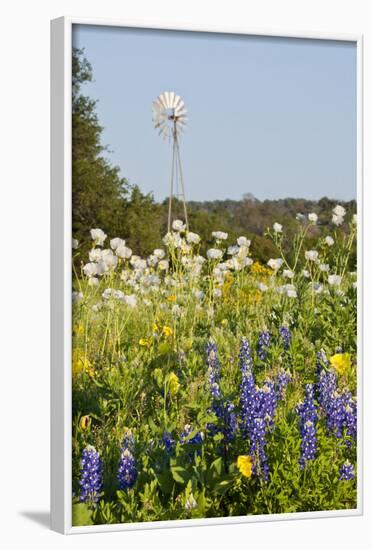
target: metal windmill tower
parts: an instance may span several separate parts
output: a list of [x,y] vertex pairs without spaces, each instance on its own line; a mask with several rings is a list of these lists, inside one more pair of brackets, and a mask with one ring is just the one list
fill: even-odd
[[185,127],[187,119],[186,116],[187,112],[184,102],[181,97],[174,92],[166,92],[159,95],[153,103],[153,119],[154,127],[163,138],[172,141],[172,158],[171,177],[169,201],[168,212],[168,233],[171,229],[172,217],[172,200],[174,196],[183,203],[183,205],[186,227],[188,231],[188,223],[187,210],[184,186],[183,173],[180,154],[179,139],[181,133]]

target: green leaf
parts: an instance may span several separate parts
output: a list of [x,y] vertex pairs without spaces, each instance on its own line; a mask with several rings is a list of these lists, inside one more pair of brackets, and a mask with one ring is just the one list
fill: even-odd
[[175,466],[171,466],[171,472],[174,480],[179,483],[184,484],[186,484],[188,480],[189,476],[187,472],[184,468],[180,466],[174,465]]
[[72,505],[72,526],[80,526],[93,525],[92,516],[92,512],[88,505],[84,503],[79,503]]

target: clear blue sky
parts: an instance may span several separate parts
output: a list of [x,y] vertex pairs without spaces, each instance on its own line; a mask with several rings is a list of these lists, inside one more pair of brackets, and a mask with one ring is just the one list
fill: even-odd
[[94,81],[83,88],[85,93],[98,100],[97,110],[100,122],[104,127],[103,142],[111,147],[109,156],[131,183],[138,184],[143,192],[153,192],[156,200],[162,200],[169,192],[170,166],[170,145],[158,136],[152,125],[152,101],[164,90],[173,90],[183,97],[189,112],[189,122],[181,146],[187,200],[238,199],[245,193],[251,193],[261,200],[268,198],[301,197],[317,199],[323,196],[346,200],[356,196],[356,47],[354,43],[178,32],[89,26],[74,26],[73,45],[83,49],[94,70]]

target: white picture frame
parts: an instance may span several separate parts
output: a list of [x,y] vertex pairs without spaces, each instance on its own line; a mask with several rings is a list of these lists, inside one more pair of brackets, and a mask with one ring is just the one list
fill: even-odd
[[[362,269],[363,227],[362,213],[363,189],[362,181],[363,145],[362,139],[363,103],[363,35],[287,31],[279,32],[269,29],[251,29],[247,26],[228,28],[200,27],[196,25],[181,27],[168,24],[161,26],[155,24],[122,20],[63,17],[51,21],[51,528],[61,533],[69,534],[208,525],[347,516],[363,514],[363,455],[362,434],[363,430],[362,319],[363,290]],[[358,387],[358,507],[352,510],[291,513],[208,519],[173,520],[167,521],[79,527],[72,527],[71,501],[72,497],[71,438],[72,415],[71,376],[71,218],[71,77],[72,25],[94,25],[136,28],[224,33],[277,37],[355,42],[357,49],[357,193],[358,215]]]

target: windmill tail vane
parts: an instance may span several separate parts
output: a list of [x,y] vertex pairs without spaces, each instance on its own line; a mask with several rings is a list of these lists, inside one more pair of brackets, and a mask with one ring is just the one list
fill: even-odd
[[153,124],[159,135],[172,143],[172,162],[171,169],[170,190],[168,208],[168,233],[171,229],[172,219],[172,202],[173,198],[178,199],[183,205],[186,228],[188,230],[188,221],[184,182],[179,143],[179,137],[185,128],[187,120],[187,110],[181,97],[174,92],[162,92],[153,103]]

